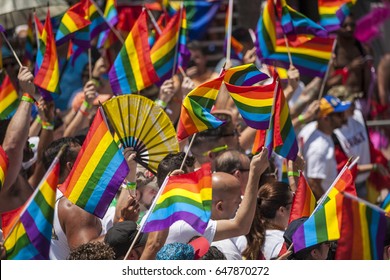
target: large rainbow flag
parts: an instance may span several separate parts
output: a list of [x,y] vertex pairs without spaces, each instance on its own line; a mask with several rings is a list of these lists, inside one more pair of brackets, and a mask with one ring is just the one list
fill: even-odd
[[8,167],[8,157],[6,153],[2,147],[1,145],[0,148],[0,191],[4,185],[5,179],[7,173]]
[[[171,78],[173,71],[174,64],[177,64],[175,61],[177,57],[177,49],[176,45],[178,44],[180,27],[181,23],[181,18],[182,12],[178,11],[170,20],[160,36],[153,46],[150,52],[153,65],[161,82],[167,79]],[[176,68],[175,71],[176,74]]]
[[198,233],[203,234],[211,216],[212,192],[211,167],[211,163],[205,163],[201,168],[194,172],[175,176],[170,176],[161,194],[157,199],[156,205],[149,217],[148,217],[142,230],[144,232],[149,232],[158,231],[169,227],[175,222],[179,220],[183,220],[194,228]]
[[277,81],[274,99],[275,98],[272,115],[271,115],[269,127],[266,138],[265,144],[269,152],[269,156],[271,156],[272,151],[287,159],[295,161],[298,151],[298,145],[293,125],[291,119],[289,111],[288,103],[286,102],[285,98],[279,79],[277,72],[275,71],[273,74],[275,81]]
[[8,75],[6,74],[0,87],[0,120],[8,119],[8,118],[12,117],[16,110],[18,106],[19,102],[19,97]]
[[40,67],[36,71],[34,80],[34,84],[45,91],[53,93],[57,93],[58,90],[60,73],[55,40],[52,29],[49,10],[48,9],[46,20],[41,34],[38,35],[39,39],[39,45],[40,51],[43,51],[43,56],[42,61]]
[[143,11],[129,34],[121,50],[109,72],[109,77],[112,89],[115,94],[127,94],[137,92],[151,85],[158,80],[156,73],[153,67],[152,61],[149,52],[148,35],[148,31],[146,19],[146,12]]
[[204,83],[203,83],[191,91],[184,99],[182,104],[180,116],[177,128],[177,139],[180,141],[196,133],[212,128],[216,128],[223,124],[224,122],[218,119],[211,114],[211,110],[215,103],[218,93],[223,81],[224,76],[223,75],[215,79]]
[[343,210],[343,215],[340,234],[340,238],[337,243],[337,247],[335,259],[338,260],[379,260],[383,259],[384,242],[386,231],[386,218],[383,212],[378,209],[372,207],[367,204],[348,197],[344,195]]
[[302,75],[313,76],[323,76],[326,72],[329,60],[330,60],[333,47],[334,39],[330,38],[324,38],[316,36],[310,39],[304,35],[305,38],[299,37],[297,40],[297,36],[290,37],[288,34],[287,39],[289,43],[288,49],[283,35],[276,31],[281,30],[281,24],[274,8],[273,0],[268,0],[260,17],[257,27],[258,54],[263,60],[265,62],[273,66],[274,62],[278,66],[288,68],[290,64],[288,52],[289,50],[290,52],[294,66],[297,67]]
[[339,29],[341,23],[350,12],[351,7],[355,4],[357,0],[318,0],[318,10],[320,18],[320,24],[324,27],[329,31],[335,31]]
[[21,211],[19,218],[15,219],[15,224],[11,226],[11,230],[5,238],[4,246],[6,249],[6,257],[10,260],[48,260],[52,233],[53,223],[54,209],[56,197],[56,192],[60,168],[59,158],[57,157],[47,172],[39,185]]
[[129,172],[128,165],[109,130],[104,118],[101,107],[99,108],[81,149],[70,173],[66,180],[59,188],[63,193],[72,203],[97,216],[102,218],[106,212],[109,205],[116,194],[121,184]]
[[309,217],[315,209],[316,204],[316,200],[313,193],[304,176],[302,172],[300,172],[300,175],[297,188],[293,201],[290,214],[289,223],[294,220],[304,217]]

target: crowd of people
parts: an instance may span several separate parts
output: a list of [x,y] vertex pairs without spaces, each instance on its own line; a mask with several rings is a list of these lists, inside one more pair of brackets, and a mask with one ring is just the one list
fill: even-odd
[[[188,139],[180,143],[181,152],[167,155],[159,164],[156,175],[135,162],[136,154],[132,148],[125,148],[123,152],[130,170],[125,180],[136,183],[136,191],[130,195],[126,187],[120,188],[103,219],[98,218],[72,203],[58,190],[55,209],[49,259],[59,260],[116,259],[211,259],[226,260],[295,259],[333,259],[336,243],[322,242],[294,255],[291,236],[307,217],[289,223],[290,212],[297,185],[297,171],[302,170],[316,199],[320,199],[326,192],[350,157],[359,158],[353,172],[358,196],[379,205],[390,191],[389,159],[381,151],[384,141],[377,141],[376,135],[389,140],[390,134],[387,130],[376,131],[366,125],[368,119],[382,119],[388,116],[390,100],[388,84],[390,59],[385,55],[376,70],[369,49],[354,38],[355,21],[352,14],[346,18],[337,33],[337,41],[327,81],[315,78],[303,84],[298,69],[291,65],[283,85],[300,151],[296,162],[288,161],[275,154],[268,160],[268,150],[264,147],[258,154],[252,155],[251,150],[255,140],[256,130],[246,125],[224,85],[220,91],[211,114],[226,122],[222,126],[197,133],[190,148]],[[7,175],[0,192],[0,212],[3,218],[19,209],[31,195],[60,149],[67,144],[60,162],[59,184],[63,183],[71,171],[98,107],[113,96],[107,76],[109,62],[103,53],[94,52],[95,57],[90,78],[86,54],[81,55],[76,66],[69,64],[61,82],[62,94],[51,101],[44,100],[34,85],[31,67],[24,66],[19,69],[11,53],[3,52],[4,69],[12,79],[22,98],[14,115],[8,120],[1,120],[0,143],[9,159]],[[178,221],[168,229],[155,232],[138,234],[138,229],[166,177],[194,171],[207,161],[212,163],[212,199],[211,218],[202,237],[185,221]],[[209,68],[206,52],[199,41],[193,41],[187,45],[191,55],[190,67],[162,83],[161,87],[153,86],[138,93],[151,99],[164,109],[175,127],[179,121],[182,102],[186,95],[197,86],[218,76],[222,67],[228,68],[234,65],[253,63],[262,71],[269,73],[269,68],[256,55],[256,50],[247,29],[236,28],[236,39],[241,40],[244,47],[242,60],[232,60]],[[384,247],[384,259],[390,259],[390,228],[388,223]],[[287,180],[283,177],[283,168],[290,170]],[[319,96],[322,83],[326,84],[323,96]],[[135,238],[135,246],[128,252]],[[2,258],[6,257],[2,246]],[[377,183],[373,190],[371,182]]]

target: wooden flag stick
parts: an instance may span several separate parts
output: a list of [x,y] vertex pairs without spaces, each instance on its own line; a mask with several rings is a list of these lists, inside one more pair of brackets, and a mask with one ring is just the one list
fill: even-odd
[[195,133],[192,138],[189,145],[186,154],[185,152],[185,156],[180,167],[181,168],[179,169],[184,171],[183,168],[185,164],[185,162],[188,156],[188,152],[189,153],[193,143],[196,137],[196,133]]
[[335,51],[335,49],[337,42],[337,38],[336,38],[333,43],[332,49],[331,56],[328,63],[324,78],[323,79],[321,85],[320,91],[319,94],[318,99],[319,101],[322,97],[323,96],[326,84],[326,82],[329,76],[330,67],[333,62],[333,55]]
[[291,54],[289,45],[287,36],[284,33],[284,39],[286,46],[289,59],[290,65],[290,67],[293,66],[293,63]]
[[7,44],[13,55],[17,61],[17,62],[20,67],[24,67],[23,66],[15,51],[4,33],[4,29],[1,29],[0,31],[4,39]]

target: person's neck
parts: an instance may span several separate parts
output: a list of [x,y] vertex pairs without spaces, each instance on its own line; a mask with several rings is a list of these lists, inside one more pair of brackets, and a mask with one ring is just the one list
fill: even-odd
[[267,229],[270,230],[278,230],[285,231],[286,227],[284,226],[282,222],[275,218],[274,219],[268,220],[267,225]]
[[318,130],[327,135],[332,135],[333,130],[332,126],[329,125],[329,124],[319,120],[317,126]]

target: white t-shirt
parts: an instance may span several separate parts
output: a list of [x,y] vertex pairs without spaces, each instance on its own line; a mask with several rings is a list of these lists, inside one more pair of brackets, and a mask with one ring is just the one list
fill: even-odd
[[245,236],[238,236],[240,237],[236,237],[213,242],[212,241],[211,245],[216,247],[224,254],[228,261],[229,260],[242,260],[242,253],[244,249],[245,249],[247,245],[247,241]]
[[284,231],[278,230],[266,230],[265,241],[262,251],[264,256],[266,260],[269,260],[274,259],[278,257],[284,243],[284,237],[283,239]]
[[302,153],[306,162],[305,171],[305,175],[307,178],[322,179],[321,186],[325,192],[331,185],[337,176],[337,163],[335,157],[334,144],[331,136],[324,133],[317,129],[317,122],[312,122],[305,126],[298,135],[300,145],[302,145]]
[[[167,238],[165,244],[168,244],[176,242],[183,243],[188,243],[191,239],[192,238],[196,236],[201,236],[201,234],[200,234],[188,224],[184,221],[180,220],[171,225],[169,229],[169,233]],[[203,235],[208,241],[211,244],[213,241],[216,232],[217,222],[218,221],[210,220]]]
[[[334,132],[339,141],[342,148],[348,157],[355,156],[359,156],[358,164],[361,165],[366,164],[370,164],[371,162],[369,144],[369,140],[366,129],[363,116],[360,110],[355,109],[353,116],[348,118],[347,124],[336,130]],[[370,172],[359,173],[356,179],[356,182],[359,183],[366,181],[370,174]]]

